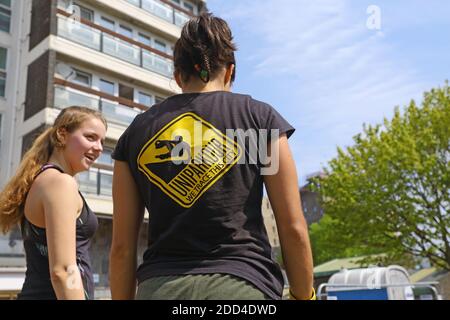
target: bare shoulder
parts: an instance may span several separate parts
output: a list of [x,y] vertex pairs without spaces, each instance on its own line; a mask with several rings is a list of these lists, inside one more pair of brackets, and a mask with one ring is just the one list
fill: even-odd
[[34,182],[39,190],[39,194],[43,197],[47,197],[49,195],[56,196],[60,195],[64,195],[64,197],[74,197],[78,198],[78,185],[75,179],[71,176],[67,174],[54,170],[48,169],[39,175]]

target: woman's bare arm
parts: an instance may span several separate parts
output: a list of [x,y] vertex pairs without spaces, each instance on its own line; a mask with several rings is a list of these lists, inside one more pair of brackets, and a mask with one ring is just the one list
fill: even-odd
[[113,233],[110,257],[110,270],[109,274],[112,299],[125,299],[129,300],[135,298],[136,290],[137,247],[138,237],[144,214],[144,205],[139,195],[139,191],[131,174],[128,164],[122,161],[115,161],[113,179]]
[[296,168],[288,143],[286,134],[280,136],[279,140],[275,142],[279,147],[279,169],[277,173],[264,176],[264,180],[268,194],[274,213],[278,230],[284,263],[289,281],[291,291],[297,299],[308,299],[312,296],[313,276],[313,263],[307,225],[303,215],[300,198]]
[[84,300],[85,298],[83,285],[76,261],[76,220],[80,207],[80,199],[78,193],[78,187],[76,182],[71,176],[54,172],[49,172],[41,182],[39,194],[42,202],[44,211],[50,272],[52,285],[58,299],[77,299]]

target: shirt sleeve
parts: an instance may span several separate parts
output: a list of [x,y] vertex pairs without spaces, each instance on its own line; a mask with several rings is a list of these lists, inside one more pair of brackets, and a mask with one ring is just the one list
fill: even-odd
[[282,134],[286,134],[287,138],[288,138],[294,133],[295,129],[286,119],[281,116],[279,112],[276,111],[273,107],[269,106],[268,105],[269,110],[268,111],[267,123],[265,127],[268,131],[268,137],[271,138],[271,134],[272,134],[271,130],[278,130],[278,136],[281,136]]

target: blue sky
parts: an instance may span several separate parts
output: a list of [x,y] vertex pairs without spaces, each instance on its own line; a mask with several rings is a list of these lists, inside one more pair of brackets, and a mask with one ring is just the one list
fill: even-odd
[[[233,91],[249,94],[274,106],[297,130],[290,140],[290,146],[293,151],[301,184],[305,183],[305,176],[320,169],[335,156],[337,146],[345,147],[352,144],[352,137],[362,131],[363,123],[373,124],[382,122],[383,117],[391,118],[395,106],[405,106],[412,98],[420,102],[423,92],[433,87],[442,86],[446,79],[450,79],[450,0],[387,0],[383,1],[345,0],[208,0],[208,8],[215,14],[225,19],[230,24],[238,47],[237,58],[237,76]],[[368,29],[367,24],[373,12],[366,12],[371,4],[380,9],[380,29]]]

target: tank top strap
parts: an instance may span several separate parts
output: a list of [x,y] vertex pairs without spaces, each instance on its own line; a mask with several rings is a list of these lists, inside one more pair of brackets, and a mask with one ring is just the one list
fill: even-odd
[[61,172],[62,173],[64,173],[64,170],[56,164],[48,163],[42,166],[37,173],[34,178],[35,178],[41,174],[43,172],[48,169],[50,169],[52,168],[57,170]]
[[[26,217],[24,213],[22,217],[21,224],[22,236],[24,236],[24,234],[23,233],[27,226],[33,231],[35,235],[39,235],[43,234],[45,238],[45,228],[41,228],[36,226],[29,221]],[[34,177],[35,180],[42,172],[43,172],[48,169],[54,168],[64,174],[64,170],[62,168],[55,164],[49,163],[45,163],[47,164],[42,165]]]

